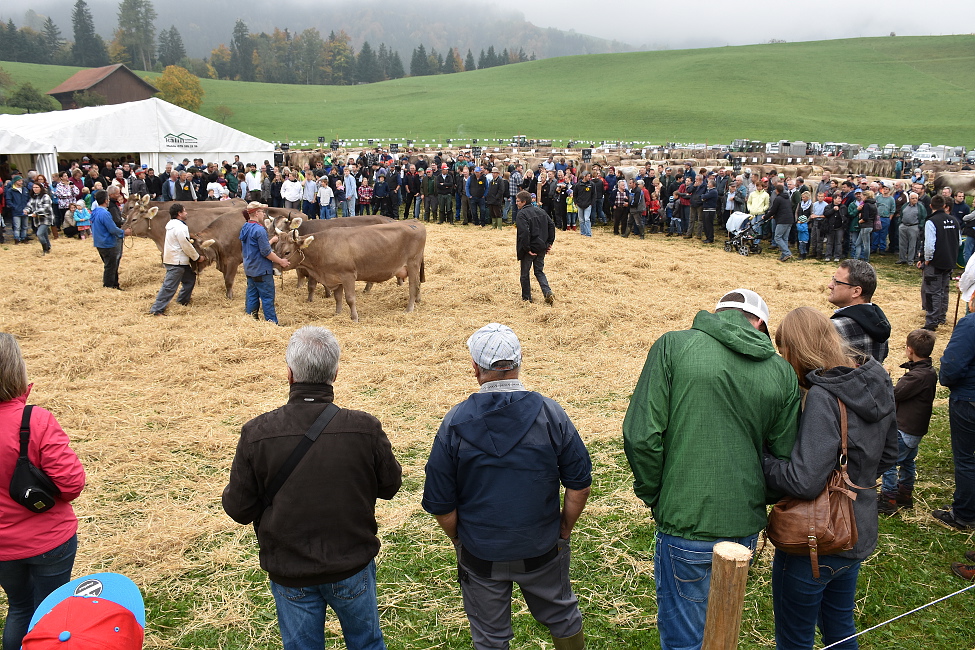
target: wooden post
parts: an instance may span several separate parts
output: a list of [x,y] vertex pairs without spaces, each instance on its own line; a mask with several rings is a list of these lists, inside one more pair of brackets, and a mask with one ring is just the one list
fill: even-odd
[[712,571],[702,650],[737,650],[744,601],[744,597],[751,552],[747,547],[731,542],[719,542],[713,548]]

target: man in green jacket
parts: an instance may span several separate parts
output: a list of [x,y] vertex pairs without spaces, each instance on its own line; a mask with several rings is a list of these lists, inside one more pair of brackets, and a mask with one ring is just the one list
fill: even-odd
[[767,522],[766,504],[774,499],[766,491],[761,462],[765,447],[777,458],[788,459],[795,441],[799,410],[799,393],[795,372],[776,352],[767,332],[768,308],[757,292],[738,288],[722,297],[713,313],[699,311],[690,330],[664,333],[652,346],[623,423],[624,449],[634,476],[634,493],[651,508],[657,525],[654,562],[661,648],[701,648],[709,588],[712,548],[717,541],[733,541],[754,549],[758,535]]

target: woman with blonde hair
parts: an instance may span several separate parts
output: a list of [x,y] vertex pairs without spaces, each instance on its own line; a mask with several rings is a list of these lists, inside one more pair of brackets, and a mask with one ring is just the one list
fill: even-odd
[[[17,341],[9,334],[0,332],[0,485],[5,486],[0,491],[0,584],[7,597],[8,609],[3,630],[2,650],[18,650],[36,607],[51,592],[69,581],[77,548],[78,521],[70,502],[79,496],[85,484],[85,471],[69,443],[69,439],[52,414],[40,407],[33,407],[26,418],[27,399],[31,386],[28,382],[25,364]],[[30,434],[27,449],[28,459],[37,467],[44,471],[60,492],[53,507],[39,514],[14,501],[8,490],[21,449],[20,431],[24,418],[28,420]]]
[[[772,583],[777,650],[808,650],[814,646],[817,623],[824,643],[828,645],[855,634],[853,615],[859,566],[876,548],[878,533],[878,513],[874,486],[877,480],[897,459],[898,443],[893,388],[890,378],[881,364],[871,357],[858,368],[830,321],[817,310],[801,306],[786,315],[775,334],[775,342],[782,356],[791,364],[805,393],[798,436],[789,461],[766,454],[762,463],[769,488],[799,499],[813,499],[822,492],[833,469],[838,467],[841,443],[841,409],[846,410],[848,435],[848,473],[853,484],[870,488],[853,489],[857,496],[853,506],[858,538],[852,550],[818,557],[819,578],[813,577],[809,556],[774,552]],[[857,648],[853,640],[843,648]]]

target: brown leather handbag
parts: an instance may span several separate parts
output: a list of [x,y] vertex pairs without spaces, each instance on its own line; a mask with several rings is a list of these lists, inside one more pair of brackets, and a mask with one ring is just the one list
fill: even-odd
[[839,459],[839,468],[832,471],[822,492],[812,501],[785,496],[775,504],[770,512],[766,532],[768,538],[776,548],[793,555],[809,555],[813,577],[820,578],[818,559],[819,554],[827,555],[852,550],[857,542],[857,530],[853,507],[857,494],[849,488],[866,489],[852,483],[847,471],[847,411],[842,401],[838,399],[841,429],[841,449]]

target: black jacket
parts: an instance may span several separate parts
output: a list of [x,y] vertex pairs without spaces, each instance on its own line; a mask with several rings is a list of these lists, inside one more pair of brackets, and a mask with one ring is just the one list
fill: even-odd
[[791,200],[787,193],[783,192],[774,198],[765,217],[775,219],[776,226],[785,225],[790,225],[795,223],[795,216],[792,207]]
[[546,212],[536,206],[527,206],[518,211],[516,219],[517,234],[516,245],[517,259],[521,260],[529,256],[529,251],[538,255],[544,255],[555,241],[555,224]]
[[921,436],[927,433],[932,413],[932,407],[936,394],[938,379],[937,373],[933,368],[931,359],[922,359],[915,362],[909,362],[899,366],[908,370],[894,386],[897,424],[899,430],[910,435]]
[[290,587],[304,587],[340,581],[361,571],[379,552],[375,514],[376,498],[391,499],[400,488],[402,471],[379,421],[365,412],[341,409],[310,448],[277,494],[271,506],[262,512],[261,496],[282,465],[326,405],[334,400],[331,385],[296,383],[291,386],[288,404],[251,420],[244,424],[222,500],[224,509],[237,523],[248,524],[261,517],[258,532],[261,566],[275,583]]
[[442,170],[441,172],[435,174],[437,195],[450,195],[454,193],[455,182],[453,176],[448,172],[445,176]]
[[592,207],[594,199],[593,182],[589,181],[580,181],[573,187],[573,199],[575,204],[582,209]]
[[504,201],[507,197],[509,193],[509,182],[499,175],[492,180],[487,192],[486,199],[486,205],[503,205]]

